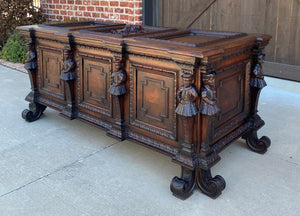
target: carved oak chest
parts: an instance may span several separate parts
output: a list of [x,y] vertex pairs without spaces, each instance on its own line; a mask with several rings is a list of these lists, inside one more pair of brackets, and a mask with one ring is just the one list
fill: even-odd
[[266,35],[256,35],[241,33],[208,31],[151,27],[98,22],[82,22],[29,26],[23,26],[18,28],[26,38],[28,50],[25,66],[30,76],[32,90],[25,99],[30,102],[29,110],[23,110],[22,117],[29,122],[38,120],[47,106],[59,111],[62,116],[71,119],[77,118],[107,130],[107,134],[120,140],[129,139],[166,154],[182,167],[181,177],[174,177],[170,187],[173,194],[181,198],[189,197],[196,185],[204,193],[213,198],[219,196],[225,187],[225,180],[219,175],[212,177],[211,168],[220,160],[219,153],[232,142],[241,137],[245,139],[249,147],[255,152],[264,153],[270,145],[270,140],[265,136],[257,138],[257,130],[265,124],[257,113],[258,98],[261,90],[266,84],[262,73],[263,49],[268,43],[271,37]]

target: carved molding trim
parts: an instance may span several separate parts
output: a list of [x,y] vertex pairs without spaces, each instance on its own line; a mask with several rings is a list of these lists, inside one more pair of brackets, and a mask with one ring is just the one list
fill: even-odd
[[195,154],[193,158],[195,166],[204,169],[208,169],[210,168],[220,160],[220,157],[214,150],[210,155],[206,156],[205,157],[200,154]]
[[40,97],[38,101],[39,103],[44,104],[48,106],[53,107],[58,110],[63,110],[64,106],[65,108],[64,104],[56,103],[58,102],[53,102],[53,100],[42,97]]
[[176,155],[178,152],[178,148],[168,145],[165,144],[157,141],[151,138],[146,137],[131,131],[128,131],[128,138],[130,138],[148,146],[152,147],[156,149],[162,150],[164,152],[168,153],[172,155]]
[[81,112],[79,112],[78,115],[78,117],[84,120],[94,124],[108,130],[111,129],[112,125],[111,127],[111,124],[105,122],[100,120],[99,118],[93,117],[87,114],[85,114]]
[[43,45],[39,45],[37,46],[41,49],[45,49],[54,51],[58,52],[62,52],[62,49],[54,47],[47,46]]
[[103,114],[111,117],[111,112],[109,110],[98,107],[96,107],[85,102],[82,102],[79,104],[78,105],[79,108],[83,108],[87,110],[93,111],[94,112]]
[[212,147],[216,153],[220,152],[229,144],[240,137],[248,131],[252,129],[258,129],[264,125],[264,121],[257,115],[250,117],[245,124],[242,125],[220,140],[213,145]]
[[132,56],[133,57],[140,57],[144,58],[148,59],[146,58],[151,58],[151,59],[163,62],[168,62],[172,61],[172,59],[167,57],[165,54],[165,56],[161,56],[153,55],[146,53],[133,53],[129,51],[126,51],[128,55]]
[[[62,110],[64,107],[64,105],[59,103],[53,102],[53,100],[42,97],[39,97],[37,101],[36,99],[36,103],[38,103],[46,105],[52,107],[57,110]],[[30,93],[26,96],[25,100],[29,102],[34,102],[34,96],[32,92]]]
[[194,65],[190,64],[183,64],[185,63],[176,62],[176,63],[180,69],[182,75],[185,74],[192,74],[193,76],[194,72]]
[[45,88],[43,88],[39,90],[41,95],[39,96],[45,97],[50,96],[56,98],[60,100],[64,100],[64,95],[55,93]]
[[213,131],[215,131],[214,135],[214,139],[218,138],[219,137],[223,134],[224,134],[229,131],[233,129],[235,127],[239,126],[239,124],[243,122],[248,115],[247,113],[243,113],[243,115],[242,115],[238,118],[233,121],[230,122],[230,124],[228,124],[220,129],[216,130]]
[[248,46],[246,47],[242,49],[240,49],[242,50],[238,52],[234,52],[234,53],[229,55],[225,55],[223,56],[223,60],[227,60],[232,58],[239,57],[245,54],[249,53],[249,55],[251,54],[252,46]]

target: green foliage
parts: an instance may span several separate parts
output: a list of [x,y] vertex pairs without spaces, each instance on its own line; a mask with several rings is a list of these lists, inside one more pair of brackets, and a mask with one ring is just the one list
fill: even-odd
[[7,40],[10,34],[12,34],[17,26],[25,25],[38,24],[43,22],[44,20],[41,9],[39,8],[34,7],[33,2],[32,0],[0,0],[0,30],[1,28],[0,35],[0,47],[4,45],[4,44]]
[[19,31],[16,30],[13,34],[11,34],[5,45],[0,53],[0,58],[1,58],[8,61],[14,62],[18,62],[25,63],[27,50],[26,47],[26,43],[23,36],[21,35]]

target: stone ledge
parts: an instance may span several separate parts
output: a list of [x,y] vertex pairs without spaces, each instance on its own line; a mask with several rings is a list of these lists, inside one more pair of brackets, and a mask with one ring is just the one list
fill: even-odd
[[1,59],[0,60],[0,65],[1,65],[17,70],[22,72],[27,73],[26,69],[24,68],[24,64],[20,63],[14,63]]

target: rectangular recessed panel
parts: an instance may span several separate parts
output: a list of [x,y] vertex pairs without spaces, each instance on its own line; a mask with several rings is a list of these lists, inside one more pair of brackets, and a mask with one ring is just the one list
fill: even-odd
[[245,107],[245,97],[244,93],[245,93],[244,89],[245,83],[245,76],[243,72],[242,74],[239,68],[239,71],[235,71],[226,74],[228,75],[224,77],[224,76],[220,79],[218,79],[216,84],[217,90],[217,102],[218,106],[221,110],[218,116],[218,125],[219,125],[228,120],[234,117],[243,111]]
[[168,102],[170,97],[169,92],[169,87],[165,86],[166,81],[157,79],[150,77],[144,76],[144,74],[140,73],[138,84],[138,88],[141,92],[138,91],[138,108],[141,112],[138,112],[138,118],[144,118],[149,120],[153,120],[163,122],[164,118],[168,118],[169,104]]
[[61,81],[60,77],[63,58],[62,54],[59,52],[52,51],[48,50],[42,50],[42,69],[41,73],[43,78],[43,80],[41,88],[47,90],[56,94],[63,95],[63,81]]
[[175,73],[159,72],[155,71],[155,72],[142,68],[135,68],[134,78],[136,81],[134,85],[136,85],[134,89],[135,89],[136,95],[131,94],[133,98],[131,100],[133,101],[132,105],[134,109],[131,109],[133,118],[132,121],[133,125],[137,126],[141,128],[155,132],[162,135],[174,138],[175,134],[176,127],[174,125],[176,124],[175,105],[176,107],[175,78]]
[[84,101],[95,105],[99,105],[102,107],[109,108],[109,97],[108,93],[109,85],[109,65],[94,61],[89,60],[85,60],[84,63],[84,89],[83,87],[84,95]]

